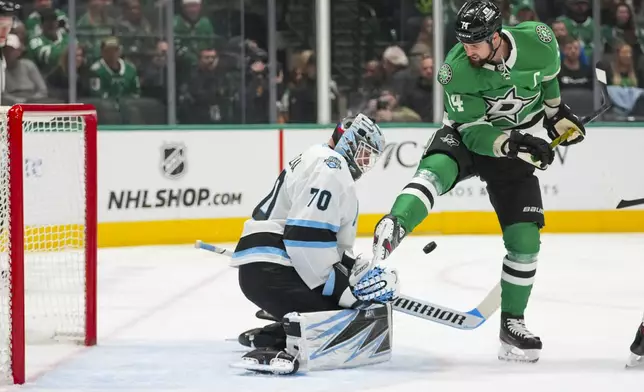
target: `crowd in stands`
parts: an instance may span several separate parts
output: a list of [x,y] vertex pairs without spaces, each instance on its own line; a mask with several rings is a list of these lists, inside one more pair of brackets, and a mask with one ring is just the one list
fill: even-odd
[[[276,83],[277,104],[269,103],[269,78],[265,31],[249,23],[244,30],[259,29],[260,33],[238,34],[226,34],[215,14],[231,3],[244,1],[258,6],[266,2],[261,0],[240,0],[219,2],[213,0],[77,0],[75,25],[70,27],[66,0],[26,0],[3,49],[7,64],[7,81],[2,99],[3,105],[25,102],[67,102],[69,98],[69,50],[70,30],[76,35],[75,72],[77,101],[96,104],[101,124],[162,124],[166,122],[169,102],[167,80],[169,43],[167,39],[164,13],[166,1],[175,1],[173,22],[176,95],[173,99],[179,124],[216,124],[269,123],[271,107],[277,107],[278,122],[313,123],[317,121],[316,56],[310,45],[300,43],[294,48],[280,42]],[[609,92],[617,105],[610,119],[629,120],[644,117],[644,30],[644,8],[641,0],[601,0],[601,37],[595,41],[590,0],[500,0],[506,25],[515,25],[523,21],[538,20],[551,26],[559,43],[562,63],[559,79],[564,98],[580,115],[593,110],[593,56],[597,50],[608,71]],[[361,0],[374,10],[372,17],[389,32],[384,47],[361,51],[362,77],[355,83],[343,83],[335,74],[329,87],[334,120],[352,112],[366,111],[381,122],[433,122],[432,96],[435,79],[433,44],[435,31],[443,34],[446,52],[457,43],[451,29],[433,25],[431,1],[409,0]],[[463,0],[445,0],[444,26],[451,26]],[[278,0],[279,8],[288,10],[290,0]],[[386,15],[396,8],[396,22]],[[278,21],[278,29],[282,28],[283,12]]]

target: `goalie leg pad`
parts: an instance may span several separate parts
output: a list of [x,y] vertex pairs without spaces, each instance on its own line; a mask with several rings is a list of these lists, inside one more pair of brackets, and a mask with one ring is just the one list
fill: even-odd
[[283,323],[287,336],[287,352],[298,360],[301,369],[309,371],[357,367],[384,362],[391,359],[392,347],[392,320],[391,313],[392,309],[390,304],[382,305],[378,304],[362,310],[349,309],[345,310],[310,313],[290,313],[285,316]]

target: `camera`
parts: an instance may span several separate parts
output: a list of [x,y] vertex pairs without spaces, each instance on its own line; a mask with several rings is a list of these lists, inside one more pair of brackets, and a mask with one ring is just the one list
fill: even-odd
[[389,102],[387,99],[383,98],[379,98],[377,101],[377,104],[376,109],[379,110],[387,110],[389,107]]

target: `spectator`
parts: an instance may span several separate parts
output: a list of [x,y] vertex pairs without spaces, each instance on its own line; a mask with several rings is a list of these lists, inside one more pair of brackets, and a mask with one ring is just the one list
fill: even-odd
[[192,69],[197,65],[200,53],[204,49],[212,47],[214,38],[214,30],[210,21],[201,15],[201,0],[182,0],[181,14],[174,16],[174,29],[177,57],[183,67]]
[[[68,54],[69,47],[65,47],[64,54],[59,57],[59,64],[47,75],[46,80],[48,84],[51,96],[64,100],[68,99],[69,89],[69,61]],[[76,86],[77,96],[82,97],[86,97],[90,95],[89,88],[89,67],[85,58],[84,51],[81,46],[77,46],[75,59],[76,73]]]
[[[559,46],[560,50],[560,57],[563,61],[565,55],[563,51],[564,42],[569,38],[576,39],[568,34],[567,28],[564,22],[559,20],[554,20],[551,25]],[[587,57],[583,42],[577,40],[580,46],[579,56],[579,60],[581,64],[588,66],[593,62]]]
[[580,55],[580,44],[578,40],[569,36],[562,39],[561,43],[564,56],[563,60],[561,64],[561,69],[558,75],[559,83],[561,89],[572,88],[581,88],[592,89],[593,80],[593,72],[589,66],[581,63],[579,55]]
[[142,95],[146,97],[153,98],[165,103],[167,100],[166,86],[167,76],[167,59],[168,43],[165,41],[158,41],[156,47],[152,60],[145,67],[141,69],[140,79],[142,88]]
[[40,35],[30,39],[29,44],[28,55],[38,66],[42,74],[46,76],[60,63],[60,57],[65,54],[68,41],[68,36],[63,30],[59,29],[58,21],[58,17],[55,11],[50,8],[46,8],[39,11],[41,19],[41,33]]
[[122,43],[127,57],[137,65],[141,65],[145,56],[153,49],[153,42],[149,42],[153,35],[153,29],[151,24],[143,15],[140,0],[125,0],[122,4],[122,15],[117,18],[116,25],[116,35],[120,37]]
[[[284,94],[283,101],[288,102],[283,109],[287,110],[289,122],[294,123],[315,123],[317,120],[317,81],[316,58],[313,51],[308,50],[301,53],[295,61],[300,65],[296,67],[296,76],[294,81],[289,85],[288,89]],[[330,87],[330,93],[332,117],[336,118],[339,116],[338,103],[338,99],[339,93],[335,81],[331,80]]]
[[511,6],[512,13],[511,20],[511,24],[515,25],[525,21],[538,21],[538,17],[534,8],[534,2],[531,0],[520,0]]
[[89,0],[88,11],[78,19],[77,26],[78,41],[86,50],[86,59],[91,63],[100,59],[102,51],[102,41],[107,37],[113,35],[114,20],[108,14],[107,2],[104,0]]
[[643,34],[643,29],[637,27],[634,18],[633,12],[630,6],[624,2],[620,2],[614,9],[614,26],[607,25],[603,26],[603,38],[605,42],[605,50],[609,53],[613,53],[618,42],[626,42],[633,48],[635,63],[642,53],[641,47]]
[[644,81],[641,70],[636,69],[633,59],[633,52],[631,46],[624,42],[616,44],[616,55],[612,62],[610,67],[607,72],[608,85],[627,87],[641,87]]
[[370,102],[369,111],[370,115],[374,117],[377,122],[420,122],[421,118],[418,114],[408,107],[400,106],[393,92],[387,90],[383,90],[379,98]]
[[380,95],[380,90],[382,89],[383,81],[382,69],[378,60],[372,60],[365,63],[360,85],[357,91],[350,95],[350,101],[349,106],[353,109],[351,110],[359,111],[364,107],[369,100],[376,98]]
[[386,48],[382,56],[382,64],[384,72],[384,87],[398,94],[401,93],[407,80],[410,76],[408,69],[409,61],[403,50],[397,46],[391,46]]
[[20,41],[24,48],[28,47],[28,43],[29,41],[26,29],[25,24],[18,20],[14,20],[13,26],[11,30],[11,33],[17,35],[20,40]]
[[45,9],[50,9],[54,10],[58,24],[58,28],[62,30],[61,34],[67,34],[68,28],[68,22],[66,14],[59,9],[53,8],[52,0],[34,0],[33,3],[34,9],[25,20],[25,26],[27,34],[27,38],[30,39],[42,35],[41,20],[41,16],[40,12]]
[[434,62],[432,56],[425,56],[420,63],[419,76],[413,80],[410,86],[406,88],[400,99],[400,106],[407,107],[412,111],[418,114],[423,122],[433,122],[433,89],[434,67]]
[[231,100],[228,91],[228,86],[226,78],[226,70],[222,68],[221,60],[216,50],[211,48],[207,48],[201,50],[197,68],[194,70],[181,98],[182,116],[184,123],[204,124],[213,123],[229,123],[230,119],[226,115],[230,113]]
[[414,67],[418,67],[421,60],[428,55],[433,55],[433,19],[430,17],[424,17],[421,28],[417,36],[416,41],[409,51],[409,59]]
[[117,37],[107,37],[101,44],[101,59],[95,62],[90,68],[90,95],[95,97],[118,100],[122,98],[137,98],[140,94],[140,84],[136,68],[129,62],[121,58],[120,42]]
[[2,95],[2,104],[7,105],[32,101],[36,101],[47,97],[47,88],[44,80],[37,67],[31,60],[24,58],[20,58],[23,51],[23,47],[18,37],[13,34],[8,34],[6,45],[1,49],[6,62],[5,81],[5,89]]
[[501,11],[502,17],[502,24],[505,25],[512,25],[511,21],[512,17],[511,3],[510,0],[500,0],[497,4],[499,7]]
[[570,35],[569,34],[566,25],[563,21],[559,20],[556,20],[552,22],[551,27],[555,36],[555,37],[561,46],[561,38],[565,37]]
[[292,123],[315,123],[317,120],[317,94],[316,75],[310,75],[314,72],[313,68],[307,66],[315,58],[312,51],[305,51],[300,54],[298,64],[295,69],[294,74],[294,78],[285,96],[288,101],[287,107],[288,113],[288,121]]
[[642,111],[641,98],[644,92],[642,88],[644,80],[644,76],[641,69],[636,68],[633,59],[632,48],[626,43],[623,42],[616,45],[616,55],[607,70],[608,93],[614,105],[613,113],[620,115],[632,115]]
[[566,26],[568,34],[579,39],[583,45],[588,58],[592,58],[593,32],[594,30],[593,21],[590,15],[590,4],[589,0],[565,0],[565,14],[556,19],[563,22]]
[[[259,60],[250,65],[250,76],[246,88],[246,123],[269,123],[269,114],[270,106],[269,95],[268,70],[265,63]],[[276,85],[278,98],[282,95],[282,85],[283,75],[281,70],[277,76]]]

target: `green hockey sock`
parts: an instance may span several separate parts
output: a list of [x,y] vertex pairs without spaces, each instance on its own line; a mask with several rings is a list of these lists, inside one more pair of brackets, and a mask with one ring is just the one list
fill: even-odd
[[533,223],[518,223],[506,227],[503,232],[503,237],[507,254],[504,259],[501,285],[502,291],[502,311],[517,316],[523,315],[527,306],[536,274],[537,260],[540,247],[540,235],[538,226]]
[[403,227],[408,233],[414,230],[414,228],[424,220],[433,206],[434,198],[442,194],[449,189],[456,180],[458,175],[458,165],[453,159],[444,154],[432,154],[421,161],[417,170],[413,178],[404,188],[395,201],[390,213],[397,217]]

